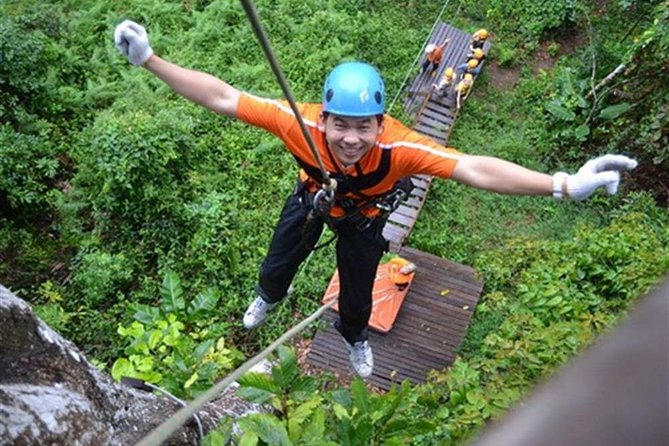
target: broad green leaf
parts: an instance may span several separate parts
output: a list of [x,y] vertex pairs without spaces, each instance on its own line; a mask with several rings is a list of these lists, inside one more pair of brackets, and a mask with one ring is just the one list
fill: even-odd
[[384,437],[388,436],[388,437],[402,434],[406,433],[411,426],[411,423],[405,418],[401,417],[393,420],[386,425],[383,431]]
[[382,426],[386,424],[395,414],[397,410],[403,399],[403,393],[392,396],[386,395],[386,397],[380,400],[381,406],[378,410],[374,412],[372,416],[372,420],[375,426]]
[[344,388],[338,389],[333,392],[332,395],[333,402],[337,403],[346,408],[350,408],[352,405],[352,400],[350,394],[348,390]]
[[366,445],[371,443],[370,440],[372,439],[374,432],[374,427],[369,417],[364,414],[360,414],[359,416],[355,417],[353,421],[354,425],[355,441],[356,444]]
[[289,418],[301,424],[312,414],[312,412],[322,404],[322,398],[317,396],[314,399],[301,404],[294,409],[289,412]]
[[226,446],[231,438],[218,430],[213,430],[208,433],[205,437],[203,442],[203,446]]
[[130,361],[126,358],[119,358],[113,364],[111,372],[112,376],[116,381],[120,381],[122,377],[126,376],[131,377],[137,376],[136,375],[134,367]]
[[159,310],[156,308],[141,304],[137,304],[134,308],[135,308],[135,312],[133,318],[138,321],[147,325],[151,323],[157,318],[159,314]]
[[351,384],[351,394],[353,401],[355,407],[359,409],[363,413],[368,412],[369,408],[369,396],[367,388],[363,381],[358,377],[356,377]]
[[292,382],[293,382],[299,373],[296,356],[293,350],[282,345],[280,346],[278,351],[279,357],[279,364],[272,367],[272,376],[275,383],[278,387],[283,388],[287,387]]
[[286,446],[292,446],[292,442],[289,440],[287,432],[284,426],[274,415],[268,414],[254,414],[243,417],[239,421],[239,427],[246,433],[252,432],[263,441],[269,445]]
[[324,443],[326,411],[320,407],[316,407],[310,422],[303,427],[300,438],[300,444],[309,445],[322,445],[328,443]]
[[190,304],[188,313],[190,319],[201,314],[205,314],[211,311],[215,308],[218,301],[219,297],[214,289],[210,288],[202,292],[197,295]]
[[621,103],[611,106],[607,107],[601,110],[599,117],[604,120],[609,120],[614,119],[620,116],[629,110],[632,106],[628,103]]
[[198,345],[196,349],[194,350],[193,355],[195,362],[200,362],[202,359],[212,347],[214,344],[214,339],[210,339],[205,341]]
[[574,129],[574,134],[576,137],[578,141],[585,141],[585,140],[590,133],[590,129],[586,124],[582,124],[580,125]]
[[149,349],[154,350],[158,347],[161,342],[163,335],[161,331],[157,330],[153,330],[149,333],[148,344]]
[[272,379],[271,377],[264,373],[258,372],[248,372],[238,379],[238,383],[243,387],[248,387],[260,389],[269,392],[273,393],[277,393],[281,390]]
[[559,295],[550,299],[546,304],[548,306],[556,306],[560,304],[563,300],[563,297]]
[[299,376],[291,385],[291,395],[297,395],[302,394],[309,395],[316,391],[316,383],[314,378],[307,376]]
[[255,433],[251,432],[245,432],[242,436],[239,442],[239,446],[257,446],[259,438],[258,437]]
[[570,122],[575,119],[575,113],[569,109],[565,107],[554,101],[545,104],[545,107],[549,113],[550,113],[555,117],[561,120]]
[[178,276],[175,272],[169,271],[165,275],[161,288],[162,304],[162,308],[165,313],[178,313],[185,308],[185,302],[183,298],[183,291],[181,287],[180,280]]
[[199,378],[199,374],[196,372],[191,375],[191,377],[183,384],[184,389],[189,389]]
[[263,404],[268,402],[274,395],[274,393],[263,390],[257,388],[249,387],[240,387],[236,393],[239,397],[258,404]]
[[345,407],[337,403],[336,403],[334,404],[333,405],[333,410],[336,417],[340,420],[350,419],[351,417]]

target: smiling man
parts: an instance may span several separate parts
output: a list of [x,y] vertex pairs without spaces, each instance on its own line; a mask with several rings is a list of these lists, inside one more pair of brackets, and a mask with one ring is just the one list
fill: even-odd
[[323,181],[317,161],[306,143],[297,120],[286,101],[257,97],[237,89],[213,76],[177,66],[153,54],[145,29],[133,21],[125,21],[116,27],[114,35],[116,46],[134,65],[146,68],[184,97],[215,112],[267,130],[281,139],[301,167],[296,188],[288,198],[280,216],[266,257],[261,265],[255,298],[244,315],[243,322],[249,330],[265,322],[269,312],[283,299],[298,268],[314,247],[326,223],[337,233],[336,255],[340,281],[339,309],[340,321],[336,325],[346,342],[352,367],[360,376],[367,377],[373,372],[373,355],[367,340],[372,304],[371,295],[377,266],[388,245],[382,234],[383,227],[400,190],[405,192],[409,187],[405,179],[415,174],[426,174],[453,180],[474,187],[505,194],[553,196],[557,198],[585,199],[603,185],[610,195],[617,191],[621,171],[635,168],[636,161],[621,155],[608,155],[589,161],[574,176],[559,172],[551,176],[497,158],[467,155],[452,148],[445,148],[385,114],[385,93],[383,80],[375,68],[363,62],[345,62],[334,68],[325,80],[321,104],[297,104],[300,112],[328,173],[338,184],[334,200],[326,206],[318,199]]

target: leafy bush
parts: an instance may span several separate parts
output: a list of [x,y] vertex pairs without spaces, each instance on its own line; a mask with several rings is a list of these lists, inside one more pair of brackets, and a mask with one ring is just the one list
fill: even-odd
[[301,375],[298,370],[295,352],[284,346],[280,346],[277,360],[273,365],[271,375],[257,372],[246,373],[240,380],[239,395],[253,402],[272,405],[274,413],[248,415],[238,420],[242,433],[238,444],[257,444],[259,440],[267,444],[296,445],[316,444],[321,445],[356,445],[367,444],[404,445],[415,435],[429,431],[434,426],[422,420],[414,420],[405,416],[407,408],[410,404],[410,387],[408,383],[400,388],[395,388],[385,395],[372,395],[359,378],[354,379],[349,390],[343,389],[322,393],[317,390],[313,378]]
[[583,226],[571,239],[562,241],[527,239],[512,240],[499,249],[480,256],[477,267],[485,276],[485,289],[491,290],[477,306],[477,325],[485,324],[488,333],[477,330],[468,332],[465,353],[448,372],[434,375],[432,381],[418,391],[424,417],[444,419],[444,424],[422,441],[427,443],[456,444],[469,437],[489,419],[514,404],[539,379],[548,375],[580,351],[597,336],[613,325],[635,299],[648,290],[669,267],[669,220],[667,214],[656,210],[648,195],[632,195],[608,227]]
[[133,276],[133,270],[127,258],[123,253],[113,254],[103,251],[94,250],[81,254],[81,259],[74,262],[73,281],[75,288],[83,298],[83,302],[88,307],[101,309],[123,299],[123,288],[129,283]]
[[179,277],[171,271],[165,274],[161,292],[160,306],[156,308],[140,305],[136,306],[135,321],[128,327],[119,325],[118,334],[131,341],[125,350],[127,356],[116,360],[111,371],[113,377],[118,380],[125,376],[141,379],[164,388],[175,395],[192,397],[210,387],[216,378],[225,372],[233,368],[242,357],[237,350],[226,346],[225,339],[220,333],[211,312],[215,309],[218,299],[216,291],[209,289],[202,292],[188,302],[184,298]]
[[16,210],[29,207],[34,210],[38,208],[44,208],[48,203],[49,182],[54,178],[59,168],[59,164],[56,158],[57,151],[49,139],[50,133],[46,127],[37,134],[19,133],[12,129],[8,124],[0,125],[0,194],[5,194],[8,199],[10,206]]

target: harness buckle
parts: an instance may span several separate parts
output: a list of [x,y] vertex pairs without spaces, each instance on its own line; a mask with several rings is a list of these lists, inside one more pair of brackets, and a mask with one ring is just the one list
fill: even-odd
[[318,215],[325,216],[329,215],[330,210],[334,204],[335,196],[334,190],[329,190],[321,188],[314,194],[313,199],[313,203],[312,205],[314,210]]

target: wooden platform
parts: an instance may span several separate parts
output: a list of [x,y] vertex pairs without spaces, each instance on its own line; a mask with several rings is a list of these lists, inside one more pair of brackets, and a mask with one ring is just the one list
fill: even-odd
[[[386,335],[371,331],[369,341],[374,353],[374,374],[366,381],[382,389],[388,390],[393,383],[399,383],[407,379],[415,384],[424,382],[429,370],[441,370],[451,365],[455,357],[455,352],[463,338],[480,295],[484,283],[476,277],[474,269],[410,248],[405,247],[400,250],[400,254],[417,265],[416,276],[398,316],[393,329]],[[328,323],[327,328],[318,332],[313,341],[307,359],[308,363],[330,371],[353,376],[343,339],[331,323],[339,316],[331,309],[324,317]]]

